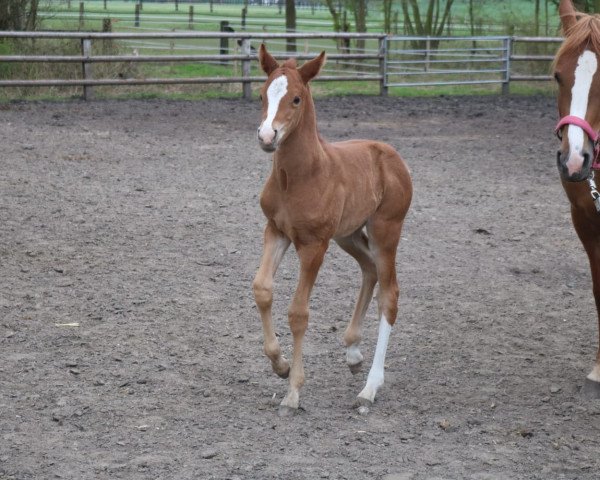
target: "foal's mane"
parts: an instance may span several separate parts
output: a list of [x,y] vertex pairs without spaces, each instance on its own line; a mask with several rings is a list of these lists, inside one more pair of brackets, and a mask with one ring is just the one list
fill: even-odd
[[600,53],[600,14],[595,14],[591,15],[577,12],[577,21],[570,28],[563,32],[566,37],[556,55],[555,60],[564,55],[570,55],[579,54],[586,48],[590,49],[597,53]]

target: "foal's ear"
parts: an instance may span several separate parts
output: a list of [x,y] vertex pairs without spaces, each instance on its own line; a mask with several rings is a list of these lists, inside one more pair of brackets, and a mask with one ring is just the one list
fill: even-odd
[[561,0],[559,7],[559,14],[562,26],[563,34],[568,37],[570,31],[577,22],[577,12],[571,0]]
[[306,84],[316,76],[319,72],[325,63],[325,51],[322,51],[320,55],[313,59],[303,64],[298,70],[303,81]]
[[267,50],[264,44],[261,44],[259,50],[259,60],[261,67],[266,74],[269,75],[279,67],[278,62],[274,58]]

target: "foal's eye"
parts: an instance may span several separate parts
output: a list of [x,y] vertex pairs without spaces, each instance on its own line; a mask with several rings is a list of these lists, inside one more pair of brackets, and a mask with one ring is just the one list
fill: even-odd
[[295,96],[293,100],[293,104],[296,106],[300,104],[301,100],[299,96]]

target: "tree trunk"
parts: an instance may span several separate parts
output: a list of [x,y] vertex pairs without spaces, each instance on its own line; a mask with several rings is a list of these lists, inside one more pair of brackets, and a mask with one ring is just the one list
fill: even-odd
[[386,34],[392,34],[392,0],[383,0],[382,4],[384,19],[383,25],[383,29]]
[[333,27],[335,32],[340,32],[341,30],[340,16],[340,12],[337,10],[333,0],[325,0],[325,3],[332,17],[333,21]]
[[39,0],[30,0],[30,9],[27,15],[26,26],[26,30],[35,30],[37,26],[37,15]]
[[[286,9],[285,13],[286,19],[286,32],[292,33],[296,31],[296,15],[295,0],[285,0],[285,5]],[[286,52],[296,52],[296,39],[287,39],[286,46]]]
[[0,30],[34,30],[37,26],[38,21],[37,12],[39,0],[0,0]]
[[534,27],[535,37],[539,36],[540,32],[540,0],[535,0],[535,7],[534,20],[535,24]]
[[[355,20],[356,30],[357,33],[364,33],[367,31],[366,20],[367,11],[366,4],[366,0],[353,0],[353,11]],[[365,50],[365,39],[357,39],[356,46],[357,50],[361,53]]]
[[[428,0],[427,9],[424,19],[421,16],[418,0],[402,0],[402,7],[406,29],[408,35],[425,36],[441,36],[449,18],[451,8],[454,0],[445,0],[444,6],[440,0]],[[413,42],[414,48],[422,49],[425,45],[424,41]],[[437,48],[437,42],[431,42],[432,48]]]

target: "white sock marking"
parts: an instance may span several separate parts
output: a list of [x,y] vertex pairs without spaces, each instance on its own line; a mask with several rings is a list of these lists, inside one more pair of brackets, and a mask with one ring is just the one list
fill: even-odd
[[360,351],[358,343],[348,346],[346,352],[346,358],[347,364],[352,366],[361,363],[363,360],[363,356]]
[[380,322],[378,339],[373,362],[368,376],[366,385],[359,395],[359,397],[366,399],[373,403],[377,390],[384,384],[384,372],[385,358],[390,334],[392,329],[384,315],[382,315]]
[[[587,112],[590,90],[594,76],[597,70],[597,59],[596,54],[586,49],[579,58],[575,72],[575,80],[572,89],[572,96],[570,110],[570,115],[585,119]],[[574,125],[568,125],[568,138],[571,152],[567,164],[570,171],[579,171],[583,164],[583,157],[581,154],[584,147],[586,135],[582,128]]]
[[274,79],[267,90],[267,99],[268,105],[267,116],[261,125],[259,131],[259,135],[266,139],[270,137],[268,134],[273,132],[273,122],[278,111],[281,100],[286,94],[287,92],[288,81],[286,75],[282,75]]

